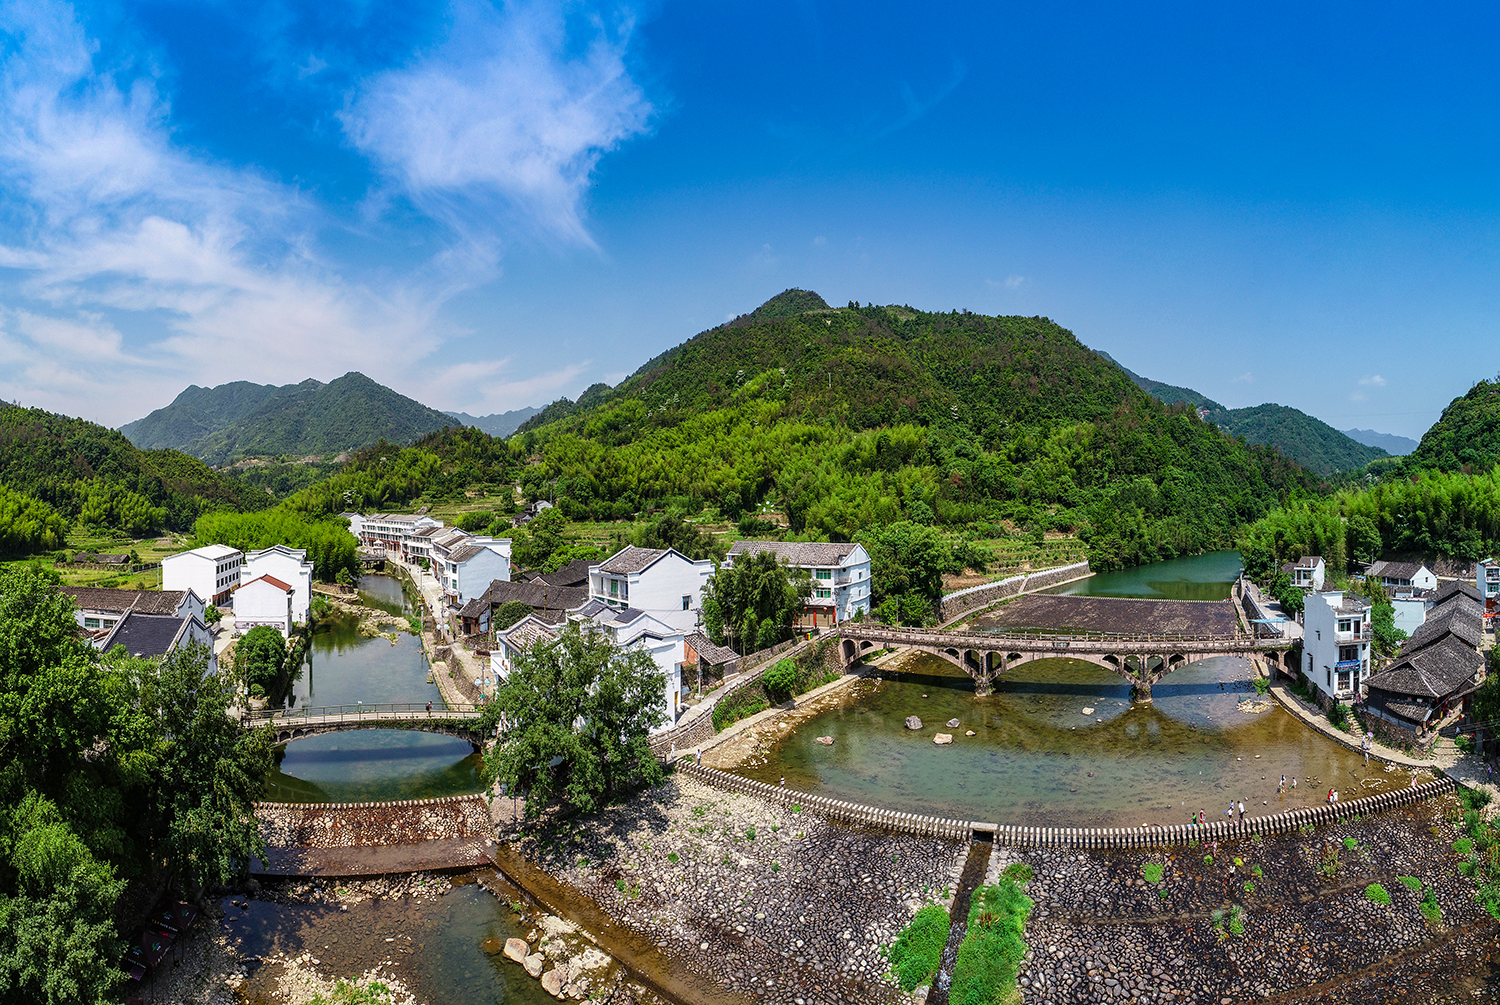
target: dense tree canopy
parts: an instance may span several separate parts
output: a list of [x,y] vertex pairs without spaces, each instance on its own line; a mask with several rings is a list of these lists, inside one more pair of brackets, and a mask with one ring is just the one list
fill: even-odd
[[221,883],[243,874],[250,856],[261,851],[252,806],[272,765],[268,733],[243,733],[226,712],[233,698],[230,681],[207,674],[208,652],[200,647],[184,647],[163,661],[134,659],[120,647],[102,658],[78,638],[71,599],[57,590],[55,579],[27,566],[0,569],[0,930],[8,934],[0,948],[0,1003],[104,1002],[117,977],[113,908],[126,882],[165,871],[187,883]]
[[485,757],[486,784],[498,781],[526,798],[526,814],[534,816],[561,802],[583,813],[595,811],[635,786],[657,784],[664,772],[649,744],[649,733],[666,721],[665,677],[645,650],[622,650],[604,634],[570,624],[556,642],[540,642],[515,656],[511,673],[499,686],[495,699],[485,706],[485,726],[500,729],[496,745]]
[[360,572],[356,538],[350,533],[347,520],[332,518],[312,520],[283,506],[273,510],[251,513],[216,512],[200,517],[194,528],[198,545],[223,544],[245,551],[264,548],[279,544],[307,550],[307,556],[314,566],[314,576],[326,582],[334,582],[342,571],[356,577]]
[[944,573],[961,571],[964,563],[935,529],[907,521],[899,521],[883,527],[872,528],[860,534],[857,539],[871,556],[874,613],[884,621],[893,624],[920,625],[931,620],[935,605],[942,595],[942,577]]
[[791,637],[793,622],[813,589],[805,573],[795,574],[769,550],[738,557],[732,566],[720,566],[704,586],[701,606],[706,634],[718,645],[727,645],[744,654],[767,648]]

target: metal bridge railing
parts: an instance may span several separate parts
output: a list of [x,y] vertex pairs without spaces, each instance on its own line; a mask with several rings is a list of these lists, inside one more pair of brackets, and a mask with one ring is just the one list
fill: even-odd
[[429,712],[426,702],[418,703],[377,703],[279,709],[247,710],[242,713],[241,720],[246,723],[282,722],[293,723],[315,720],[325,722],[392,720],[479,718],[481,707],[473,705],[446,705],[434,702]]

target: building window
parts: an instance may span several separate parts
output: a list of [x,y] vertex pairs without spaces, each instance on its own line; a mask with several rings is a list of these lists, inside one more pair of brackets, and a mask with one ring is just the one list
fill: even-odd
[[830,580],[832,577],[832,570],[824,569],[818,569],[815,573],[816,578],[822,580]]
[[609,582],[610,584],[610,597],[618,597],[619,589],[618,591],[619,584],[618,580],[611,579]]
[[97,629],[100,627],[100,622],[98,618],[84,618],[84,628]]
[[827,599],[831,597],[831,591],[828,589],[819,588],[814,591],[815,597],[819,599]]
[[1326,671],[1327,679],[1327,684],[1331,689],[1332,685],[1332,673],[1331,669]]
[[1360,647],[1356,645],[1339,646],[1339,662],[1360,660]]
[[691,595],[686,595],[682,597],[682,610],[686,611],[690,609],[691,601]]
[[1339,672],[1339,689],[1341,692],[1350,690],[1350,672]]

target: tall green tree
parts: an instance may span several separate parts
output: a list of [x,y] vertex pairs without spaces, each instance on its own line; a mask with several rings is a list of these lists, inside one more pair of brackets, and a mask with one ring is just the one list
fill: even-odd
[[740,557],[730,566],[720,566],[704,586],[701,605],[706,632],[716,644],[728,645],[743,654],[767,648],[791,637],[793,622],[813,589],[806,574],[794,572],[771,551],[761,551]]
[[286,641],[277,629],[263,625],[252,628],[237,642],[234,652],[234,668],[247,689],[254,694],[258,688],[260,693],[269,696],[274,695],[286,666],[287,654]]
[[556,641],[538,643],[515,656],[511,673],[485,708],[485,726],[500,730],[496,745],[485,758],[484,775],[488,785],[498,781],[526,798],[526,813],[532,817],[560,803],[583,813],[592,813],[633,788],[660,783],[664,772],[649,744],[650,733],[666,721],[665,676],[645,650],[620,648],[605,634],[570,624]]
[[961,560],[956,560],[953,551],[936,529],[907,521],[899,521],[883,527],[870,528],[856,537],[871,556],[873,602],[876,614],[889,623],[919,625],[931,619],[935,605],[942,597],[942,577],[944,573],[961,571]]

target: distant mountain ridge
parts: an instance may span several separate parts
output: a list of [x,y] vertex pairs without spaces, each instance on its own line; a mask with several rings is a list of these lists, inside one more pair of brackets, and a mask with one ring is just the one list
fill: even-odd
[[1417,440],[1397,435],[1357,428],[1341,431],[1347,436],[1364,445],[1379,448],[1394,456],[1401,456],[1409,454],[1416,450],[1419,444]]
[[542,407],[526,407],[524,408],[482,416],[472,416],[465,412],[446,410],[445,414],[457,419],[465,425],[477,428],[492,436],[504,438],[512,434],[525,422],[542,411]]
[[1271,403],[1232,410],[1191,389],[1162,383],[1136,374],[1101,350],[1094,350],[1098,355],[1120,368],[1138,387],[1167,404],[1188,404],[1207,412],[1206,419],[1231,436],[1243,436],[1248,443],[1272,446],[1286,457],[1323,476],[1359,469],[1371,461],[1389,454],[1379,446],[1362,442],[1295,408]]
[[453,417],[395,392],[360,373],[352,371],[326,384],[310,379],[294,385],[279,386],[236,382],[213,388],[189,387],[169,405],[120,429],[135,444],[178,449],[217,466],[245,456],[321,455],[356,449],[380,442],[409,443],[428,433],[457,424]]

